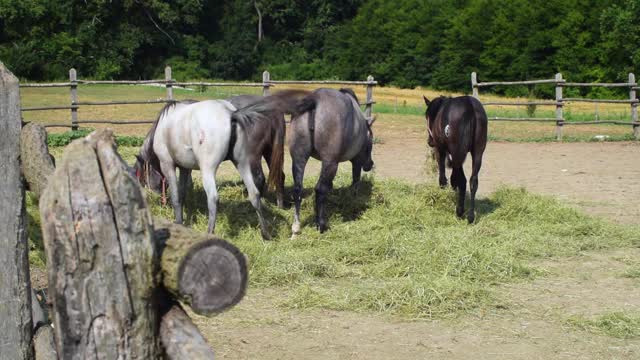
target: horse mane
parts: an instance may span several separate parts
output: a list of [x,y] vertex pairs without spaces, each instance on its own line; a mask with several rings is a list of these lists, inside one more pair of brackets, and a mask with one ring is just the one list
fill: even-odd
[[344,94],[346,94],[354,98],[358,104],[360,103],[353,89],[349,88],[343,88],[339,89],[339,91]]

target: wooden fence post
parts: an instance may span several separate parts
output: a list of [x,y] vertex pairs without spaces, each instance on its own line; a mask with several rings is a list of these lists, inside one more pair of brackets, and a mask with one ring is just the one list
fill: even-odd
[[367,118],[370,119],[372,118],[373,94],[373,86],[372,82],[374,81],[374,77],[370,74],[367,78],[367,82],[368,82],[366,90],[366,102],[365,113]]
[[263,74],[263,96],[268,96],[270,93],[270,74],[268,71],[264,71]]
[[562,141],[562,127],[564,122],[563,117],[563,103],[562,74],[558,72],[555,76],[556,84],[555,83],[556,107],[556,137],[558,141]]
[[32,358],[32,324],[30,280],[28,264],[28,251],[24,202],[24,188],[21,177],[20,162],[20,143],[21,117],[18,79],[0,61],[0,133],[3,139],[0,143],[0,205],[0,265],[0,322],[2,329],[0,333],[0,360],[25,360]]
[[471,76],[472,92],[472,96],[478,99],[479,97],[478,89],[477,84],[477,73],[472,71]]
[[167,100],[173,100],[172,77],[172,70],[170,66],[166,66],[165,69],[165,78],[166,84],[165,82],[166,90],[166,94]]
[[[638,107],[636,91],[635,87],[637,86],[635,76],[633,73],[629,73],[628,81],[629,81],[630,90],[629,95],[631,103],[631,121],[637,124],[638,120]],[[636,124],[632,125],[633,132],[635,139],[640,139],[640,125]]]
[[78,130],[78,117],[76,104],[78,100],[77,93],[77,75],[76,71],[73,67],[69,72],[69,77],[71,85],[70,84],[71,106],[72,106],[71,113],[72,130]]

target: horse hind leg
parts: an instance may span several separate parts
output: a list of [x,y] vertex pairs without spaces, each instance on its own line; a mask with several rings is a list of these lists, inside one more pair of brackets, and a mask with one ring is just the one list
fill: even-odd
[[322,165],[320,178],[315,188],[315,196],[316,194],[315,202],[316,222],[318,229],[321,233],[325,232],[328,228],[326,208],[327,197],[329,192],[333,187],[333,180],[336,174],[338,166],[338,162],[328,161],[323,161]]
[[252,205],[256,211],[259,221],[261,230],[261,234],[264,240],[269,240],[271,239],[263,213],[262,213],[260,192],[255,184],[250,164],[247,162],[239,162],[237,168],[246,187],[248,191],[249,199]]
[[477,154],[473,154],[472,159],[472,174],[470,180],[470,206],[468,214],[468,221],[470,224],[474,222],[475,218],[475,200],[476,194],[478,187],[478,177],[482,162],[482,153]]
[[[179,196],[181,207],[180,211],[182,214],[186,203],[186,199],[188,190],[193,185],[191,179],[191,175],[192,169],[180,168],[178,183],[179,192]],[[189,218],[189,210],[188,212],[187,219]]]
[[292,158],[292,171],[294,183],[293,191],[294,209],[294,221],[292,225],[292,233],[295,235],[301,233],[300,213],[303,191],[303,181],[305,168],[308,160],[308,155],[293,155]]
[[456,189],[457,193],[457,198],[456,215],[460,218],[462,218],[464,214],[464,204],[466,192],[466,178],[462,166],[454,167],[452,172],[451,179],[452,186]]
[[[436,155],[438,167],[439,177],[439,184],[441,188],[445,188],[447,184],[447,181],[445,169],[445,162],[447,155],[447,151],[444,149],[437,149],[436,147]],[[452,186],[454,186],[453,183],[453,178],[452,180]],[[453,177],[453,173],[452,176]]]
[[[217,169],[217,165],[214,167],[203,167],[202,171],[201,169],[203,184],[207,197],[207,203],[209,214],[207,231],[211,234],[215,231],[217,211],[218,197],[217,187],[215,178]],[[204,169],[213,169],[209,171]]]

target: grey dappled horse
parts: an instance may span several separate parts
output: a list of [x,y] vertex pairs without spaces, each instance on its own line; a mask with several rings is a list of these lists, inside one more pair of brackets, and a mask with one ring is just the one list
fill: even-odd
[[322,162],[320,177],[315,188],[315,218],[317,227],[321,233],[328,229],[326,210],[327,193],[333,188],[333,180],[340,162],[351,161],[353,185],[360,180],[361,170],[370,171],[374,164],[371,156],[373,143],[372,120],[367,119],[360,109],[357,98],[351,89],[317,89],[303,99],[299,104],[290,126],[289,148],[292,159],[292,169],[294,181],[293,197],[295,205],[294,222],[291,229],[295,235],[301,231],[300,218],[300,209],[302,197],[304,171],[309,157],[314,157]]

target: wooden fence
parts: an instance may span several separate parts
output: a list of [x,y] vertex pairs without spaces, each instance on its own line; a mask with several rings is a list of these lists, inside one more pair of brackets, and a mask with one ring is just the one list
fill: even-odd
[[[265,96],[269,95],[271,87],[282,85],[314,84],[321,85],[366,85],[366,101],[360,105],[364,105],[367,118],[371,118],[374,103],[373,94],[373,88],[377,83],[372,76],[368,76],[367,81],[335,81],[331,80],[321,81],[272,80],[269,71],[263,71],[263,79],[262,83],[194,82],[181,82],[173,79],[171,67],[167,66],[165,70],[165,79],[159,80],[109,80],[103,81],[78,79],[76,69],[69,69],[69,82],[55,83],[20,83],[20,87],[27,88],[69,87],[71,101],[69,105],[33,107],[24,107],[20,111],[70,110],[70,124],[44,124],[45,127],[70,127],[76,131],[81,124],[142,124],[153,123],[153,120],[120,120],[78,119],[78,109],[82,106],[99,106],[132,105],[166,103],[176,101],[173,94],[173,87],[178,86],[219,87],[241,87],[262,88],[262,94]],[[94,102],[79,100],[78,89],[80,85],[95,85],[97,84],[122,85],[164,85],[166,89],[166,98],[134,101],[123,100]]]
[[[632,130],[636,139],[640,139],[640,122],[638,122],[638,103],[637,92],[640,88],[636,82],[634,73],[629,73],[627,82],[621,83],[584,83],[568,82],[563,78],[561,73],[556,74],[553,79],[518,81],[488,82],[478,82],[476,71],[471,74],[472,95],[479,99],[479,89],[483,87],[500,86],[550,84],[555,86],[555,101],[527,101],[509,102],[503,101],[483,102],[483,105],[524,106],[551,106],[555,107],[555,118],[527,117],[514,118],[504,117],[490,117],[489,120],[500,121],[521,121],[556,122],[556,134],[557,140],[562,140],[562,130],[564,125],[610,124],[623,125],[632,126]],[[625,104],[629,104],[631,112],[630,121],[608,120],[601,120],[597,118],[592,121],[567,122],[563,116],[563,109],[564,105],[571,102],[608,103]],[[629,100],[624,100],[576,98],[563,98],[563,89],[566,87],[604,87],[606,88],[621,87],[629,89]]]

